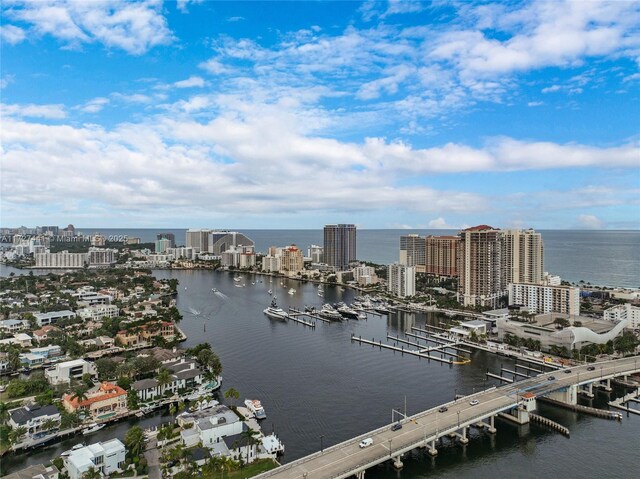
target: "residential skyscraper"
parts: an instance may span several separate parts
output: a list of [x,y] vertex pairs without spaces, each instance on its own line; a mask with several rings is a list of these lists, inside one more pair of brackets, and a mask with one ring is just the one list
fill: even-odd
[[416,268],[413,266],[407,266],[396,263],[388,266],[387,284],[387,288],[389,292],[399,297],[415,296],[415,278]]
[[160,233],[158,234],[157,235],[157,240],[166,239],[170,241],[170,248],[175,248],[176,245],[175,240],[175,235],[172,233]]
[[425,253],[425,237],[420,237],[418,234],[400,235],[400,251],[399,264],[407,266],[416,266],[416,272],[424,273],[425,271],[426,260]]
[[356,226],[352,224],[336,224],[332,225],[325,225],[324,230],[324,262],[338,271],[344,270],[348,267],[349,263],[356,261]]
[[539,284],[543,279],[544,271],[544,252],[543,241],[540,233],[536,233],[532,228],[527,230],[503,230],[503,263],[504,279],[504,284],[517,283]]
[[458,276],[458,266],[457,262],[458,256],[458,246],[461,239],[457,236],[428,236],[424,238],[425,246],[425,268],[424,272],[431,275],[453,277]]
[[198,252],[209,252],[209,235],[212,231],[209,229],[189,229],[186,233],[185,243],[186,247],[190,247],[194,248]]

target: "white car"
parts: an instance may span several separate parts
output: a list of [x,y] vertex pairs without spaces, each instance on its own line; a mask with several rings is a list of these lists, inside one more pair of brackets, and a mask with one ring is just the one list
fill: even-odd
[[469,404],[473,406],[478,405],[479,403],[479,401],[474,399],[475,400],[471,400]]
[[366,438],[359,443],[359,447],[361,448],[365,448],[373,444],[373,439],[371,438]]

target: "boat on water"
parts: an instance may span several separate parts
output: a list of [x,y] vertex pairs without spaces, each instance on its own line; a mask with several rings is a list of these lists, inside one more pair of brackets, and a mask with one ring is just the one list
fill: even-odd
[[342,315],[331,306],[332,305],[325,304],[322,309],[319,313],[319,316],[332,321],[338,321],[342,320]]
[[265,315],[266,315],[271,319],[285,320],[290,316],[287,312],[277,306],[275,296],[272,301],[270,306],[263,311]]
[[296,290],[294,288],[290,288],[288,292],[289,295],[292,295],[296,293]]
[[212,288],[212,292],[214,292],[214,293],[219,291],[215,288]]
[[344,317],[350,319],[358,319],[358,313],[352,309],[345,305],[342,305],[337,308],[337,311]]
[[266,415],[265,411],[259,400],[253,399],[246,399],[244,403],[249,411],[253,414],[256,419],[265,419]]
[[273,292],[270,288],[268,291],[269,296],[270,295],[274,294],[273,293]]
[[379,305],[374,308],[375,311],[381,314],[389,314],[390,312],[388,308],[384,305]]
[[101,424],[94,423],[90,425],[89,426],[89,427],[83,430],[82,433],[84,435],[88,435],[98,431],[102,429],[106,426],[105,424]]
[[241,277],[237,276],[233,278],[234,282],[239,282],[241,281]]

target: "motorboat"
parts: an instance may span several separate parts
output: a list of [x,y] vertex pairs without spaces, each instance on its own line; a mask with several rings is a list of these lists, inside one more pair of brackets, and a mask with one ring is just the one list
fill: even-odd
[[82,434],[84,435],[88,435],[98,431],[102,429],[107,425],[103,424],[100,424],[94,423],[90,425],[89,426],[89,427],[83,430]]
[[320,316],[326,319],[334,321],[338,321],[342,320],[342,315],[332,307],[328,304],[323,306],[322,310],[319,312],[319,316]]
[[271,319],[285,320],[288,319],[289,315],[287,312],[277,306],[275,296],[272,301],[270,306],[263,311],[265,315],[266,315]]
[[233,278],[234,282],[239,282],[241,281],[241,277],[237,276]]
[[215,288],[212,288],[212,292],[214,292],[214,293],[219,291]]
[[290,288],[288,292],[289,295],[294,295],[296,292],[297,291],[293,288]]
[[265,419],[266,415],[265,411],[259,400],[253,399],[245,399],[245,405],[249,411],[253,414],[256,419]]
[[342,305],[337,308],[337,311],[344,317],[350,319],[358,319],[358,313],[352,309],[345,305]]
[[269,296],[270,295],[274,294],[273,293],[273,292],[270,288],[268,291]]

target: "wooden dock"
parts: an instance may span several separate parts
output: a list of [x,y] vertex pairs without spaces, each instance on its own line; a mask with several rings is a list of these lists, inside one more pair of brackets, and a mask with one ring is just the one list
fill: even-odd
[[[318,314],[299,310],[289,307],[289,317],[295,321],[310,326],[311,323],[307,324],[307,322],[303,320],[300,320],[300,317],[307,317],[329,323],[330,321],[322,317]],[[313,323],[313,327],[315,327],[315,323]]]
[[357,342],[361,344],[368,344],[381,349],[388,349],[399,352],[402,354],[407,354],[419,357],[424,359],[436,361],[449,364],[456,364],[452,359],[446,359],[440,358],[426,354],[421,353],[417,351],[406,349],[402,347],[393,346],[379,341],[363,339],[352,334],[351,339],[352,342]]

